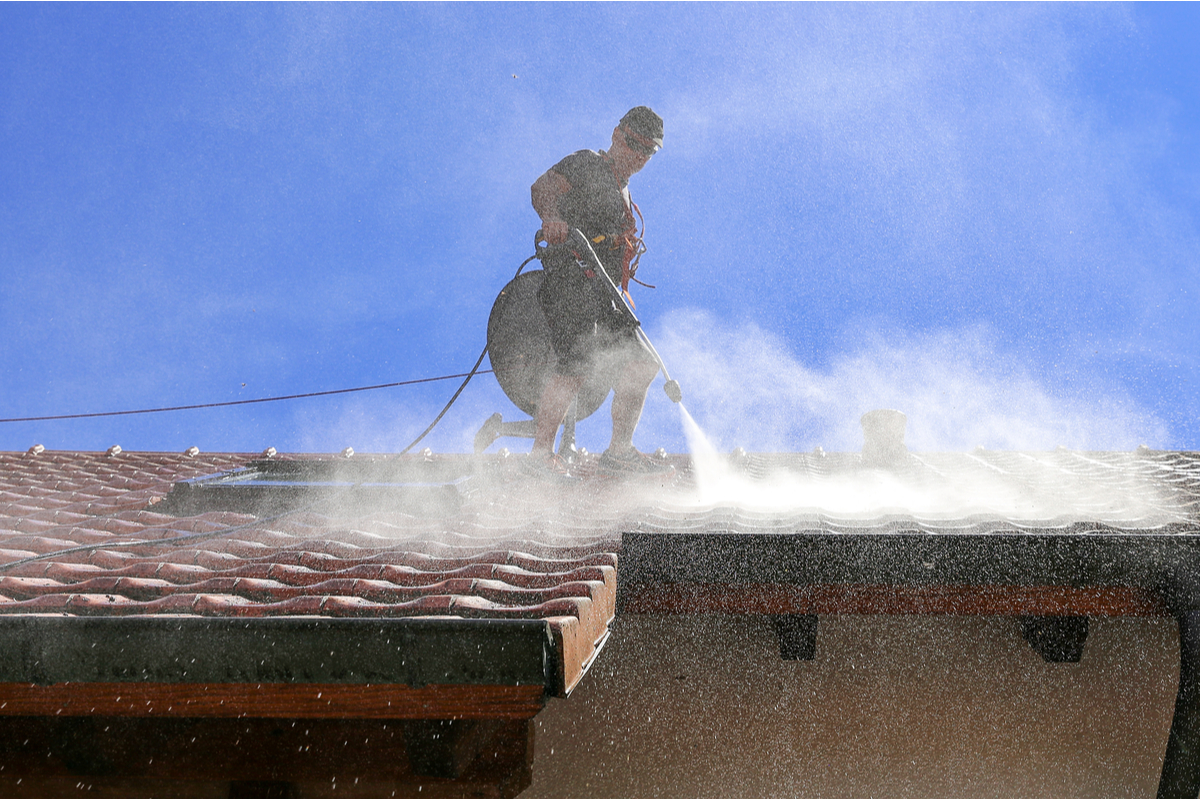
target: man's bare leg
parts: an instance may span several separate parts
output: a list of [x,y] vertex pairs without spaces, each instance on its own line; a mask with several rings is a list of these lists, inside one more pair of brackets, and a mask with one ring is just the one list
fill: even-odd
[[559,428],[563,421],[571,403],[583,386],[584,378],[554,374],[544,389],[534,417],[535,425],[535,436],[531,453],[546,456],[552,455],[556,436]]
[[660,370],[656,363],[639,360],[632,360],[626,365],[619,378],[615,387],[611,406],[612,418],[612,438],[608,450],[615,454],[625,453],[633,448],[632,438],[640,419],[649,386]]

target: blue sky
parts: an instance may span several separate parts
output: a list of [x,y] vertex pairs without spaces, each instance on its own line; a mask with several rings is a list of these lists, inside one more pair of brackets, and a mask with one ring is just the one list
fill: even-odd
[[[1200,340],[1195,311],[1200,285],[1200,10],[1196,5],[455,4],[445,5],[0,5],[0,334],[0,418],[228,401],[375,384],[466,371],[484,345],[487,314],[497,293],[530,251],[538,221],[529,204],[529,184],[569,151],[606,146],[613,124],[631,105],[649,104],[666,118],[665,148],[630,185],[649,226],[642,276],[660,288],[635,294],[644,322],[683,385],[687,407],[722,449],[857,449],[857,416],[875,406],[906,411],[913,448],[1200,447]],[[397,451],[423,428],[456,386],[441,384],[207,411],[0,425],[0,448],[222,450]],[[490,412],[520,417],[488,375],[476,379],[428,443],[437,450],[462,451]],[[676,410],[652,388],[638,446],[687,449]],[[580,438],[592,450],[605,445],[605,411],[585,422]]]

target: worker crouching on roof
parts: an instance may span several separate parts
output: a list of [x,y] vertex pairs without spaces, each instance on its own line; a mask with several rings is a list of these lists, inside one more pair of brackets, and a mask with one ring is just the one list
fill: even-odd
[[542,234],[550,246],[541,257],[545,273],[538,297],[551,333],[551,343],[557,359],[555,371],[544,389],[535,414],[534,462],[564,475],[568,469],[553,452],[556,434],[571,404],[600,360],[615,367],[611,443],[600,459],[599,470],[612,474],[660,472],[671,469],[635,449],[632,442],[649,386],[659,370],[659,364],[638,338],[629,318],[618,312],[610,295],[598,282],[605,279],[583,269],[567,244],[571,229],[578,228],[590,241],[609,275],[627,292],[643,248],[628,187],[629,178],[641,170],[663,143],[663,120],[651,109],[642,105],[628,111],[614,130],[609,151],[580,150],[566,157],[545,172],[531,187],[532,203],[542,221]]

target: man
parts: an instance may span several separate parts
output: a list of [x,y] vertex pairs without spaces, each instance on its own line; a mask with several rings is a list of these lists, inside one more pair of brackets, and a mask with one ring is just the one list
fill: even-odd
[[609,293],[598,283],[605,278],[585,272],[566,243],[572,228],[578,228],[591,242],[606,270],[626,292],[642,248],[628,187],[630,177],[640,171],[663,143],[663,120],[650,108],[640,105],[627,112],[613,132],[609,151],[581,150],[564,158],[536,180],[531,189],[532,205],[542,219],[542,234],[550,246],[542,259],[545,273],[538,297],[551,332],[551,342],[557,358],[556,370],[542,393],[535,416],[535,436],[531,458],[546,469],[565,474],[568,468],[553,453],[555,438],[569,408],[591,371],[602,362],[615,374],[611,443],[600,459],[599,470],[607,474],[665,473],[671,468],[634,449],[632,441],[649,387],[660,367],[638,338],[628,318],[618,312]]

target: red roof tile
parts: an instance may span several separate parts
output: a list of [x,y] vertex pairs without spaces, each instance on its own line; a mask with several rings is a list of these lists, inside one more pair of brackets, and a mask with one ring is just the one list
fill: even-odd
[[[515,476],[514,459],[475,457],[472,468],[481,479],[463,483],[454,490],[462,505],[430,515],[402,503],[362,510],[316,502],[287,513],[257,516],[223,508],[178,517],[164,512],[173,484],[244,468],[261,457],[248,454],[85,453],[44,451],[35,453],[0,453],[0,615],[45,614],[134,617],[152,615],[246,618],[313,616],[332,618],[430,617],[547,620],[576,662],[564,667],[568,687],[595,651],[614,613],[619,539],[622,531],[687,533],[880,532],[893,531],[984,533],[1026,530],[1084,532],[1115,524],[1123,530],[1166,530],[1182,521],[1193,527],[1200,512],[1200,457],[1187,453],[993,453],[912,455],[903,470],[909,486],[932,491],[959,482],[971,487],[984,480],[1029,501],[1030,517],[988,512],[832,512],[801,508],[754,511],[734,504],[706,504],[687,492],[633,491],[627,487],[593,480],[584,493],[570,487],[546,488]],[[779,476],[821,482],[861,473],[858,454],[745,455],[729,460],[734,477],[763,482]],[[364,464],[362,457],[282,456],[270,462],[283,468]],[[377,458],[384,465],[426,464],[438,471],[468,462],[471,456]],[[1051,499],[1072,495],[1071,514],[1050,515]],[[691,461],[676,456],[684,489],[691,487]]]
[[[614,611],[617,538],[610,520],[583,520],[575,515],[565,527],[583,535],[562,535],[518,503],[498,508],[494,497],[466,507],[458,518],[429,521],[395,509],[363,516],[305,511],[259,520],[254,515],[217,510],[179,518],[154,510],[175,483],[242,467],[256,456],[141,453],[102,454],[46,451],[0,455],[0,598],[0,614],[63,614],[86,616],[190,615],[246,618],[303,616],[388,618],[432,616],[495,619],[544,619],[561,632],[590,638],[573,644],[577,663],[564,665],[568,688],[605,634]],[[41,556],[39,560],[4,568],[8,564]],[[204,538],[155,544],[193,535]]]

